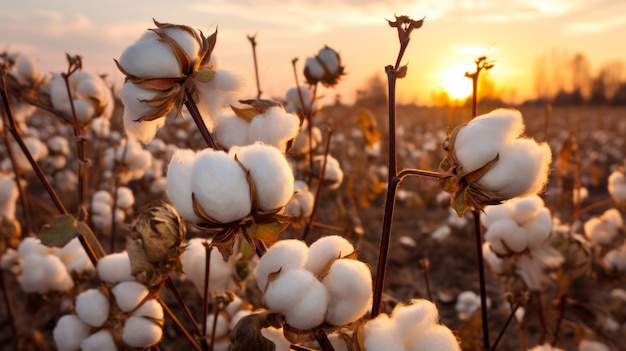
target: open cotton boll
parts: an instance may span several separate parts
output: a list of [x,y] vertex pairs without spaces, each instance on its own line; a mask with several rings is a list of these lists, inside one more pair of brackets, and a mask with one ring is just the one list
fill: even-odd
[[370,269],[366,264],[358,260],[346,259],[339,259],[333,263],[327,275],[322,281],[328,290],[329,298],[328,308],[325,319],[326,322],[332,325],[339,326],[348,324],[356,320],[364,315],[369,310],[372,299],[372,278]]
[[309,247],[302,241],[294,239],[287,239],[275,242],[259,260],[256,269],[257,284],[261,292],[265,290],[268,280],[268,276],[279,271],[282,273],[288,270],[302,268],[307,261]]
[[521,277],[528,288],[535,291],[544,289],[545,285],[550,280],[545,271],[547,269],[553,269],[557,267],[562,263],[564,259],[554,248],[548,246],[533,250],[532,255],[523,255],[519,256],[516,265],[516,273]]
[[608,181],[608,191],[614,200],[618,203],[622,203],[626,202],[626,177],[624,172],[617,170],[610,174]]
[[619,231],[619,227],[621,227],[623,223],[620,213],[617,209],[609,209],[603,213],[600,217],[593,217],[584,223],[584,231],[587,237],[594,243],[604,245],[610,244],[617,235]]
[[90,335],[90,327],[86,324],[76,315],[64,315],[58,320],[53,332],[53,337],[59,351],[76,351],[81,349],[81,343]]
[[276,328],[269,326],[261,329],[260,333],[264,338],[269,340],[274,343],[275,347],[274,351],[290,351],[291,343],[286,339],[284,335],[283,328]]
[[[72,288],[74,285],[73,281],[61,259],[54,255],[50,254],[40,257],[42,258],[40,264],[42,265],[45,279],[45,284],[47,284],[48,290],[61,291],[66,291]],[[22,274],[24,275],[25,268]]]
[[[38,162],[45,158],[48,154],[48,150],[46,144],[41,141],[37,138],[32,136],[26,136],[22,138],[25,145],[28,150],[35,161]],[[14,154],[16,165],[19,169],[24,170],[28,170],[32,168],[28,160],[17,143],[11,137],[13,150],[15,150]]]
[[540,210],[532,220],[526,224],[525,229],[527,237],[527,245],[529,249],[533,250],[544,245],[546,241],[549,237],[552,231],[552,218],[550,212],[547,208],[543,207]]
[[509,144],[505,145],[499,150],[500,158],[492,167],[478,182],[480,184],[495,192],[499,195],[508,198],[527,195],[540,192],[545,185],[551,162],[551,152],[549,147],[546,143],[538,144],[533,140],[529,139],[519,139]]
[[182,77],[182,72],[175,54],[166,42],[158,39],[156,34],[149,34],[125,49],[119,59],[119,63],[128,74],[138,77],[147,78],[174,77]]
[[[314,278],[311,282],[308,287],[299,297],[298,303],[290,309],[283,313],[286,322],[291,326],[297,329],[306,330],[319,326],[323,323],[327,311],[328,297],[328,293],[324,285],[318,280]],[[300,271],[309,273],[305,270]]]
[[117,206],[122,209],[131,209],[135,202],[134,195],[131,189],[127,187],[118,187],[117,190]]
[[433,350],[442,351],[460,351],[461,349],[458,341],[450,329],[443,325],[434,325],[420,332],[420,337],[415,339],[413,343],[407,348],[407,351],[429,351]]
[[[455,307],[457,313],[460,320],[467,320],[472,314],[476,310],[481,307],[481,303],[480,296],[472,291],[464,291],[458,295],[457,300]],[[489,297],[487,300],[487,307],[489,308],[491,304]]]
[[138,309],[133,312],[132,316],[145,317],[158,320],[162,320],[164,318],[164,314],[163,309],[161,305],[158,301],[154,299],[149,299],[151,300],[145,301]]
[[306,107],[311,105],[312,94],[310,90],[307,86],[301,85],[302,86],[290,88],[286,94],[287,105],[292,105],[292,109],[287,109],[288,112],[296,112],[303,107],[303,102]]
[[379,350],[392,351],[405,351],[406,348],[401,336],[397,333],[394,322],[385,314],[381,314],[366,323],[363,330],[363,344],[365,351],[375,351]]
[[311,132],[311,145],[309,145],[308,122],[305,118],[300,128],[300,131],[295,140],[292,149],[293,153],[302,155],[308,153],[310,149],[314,149],[321,143],[322,139],[322,134],[320,130],[317,126],[313,126]]
[[70,272],[74,271],[78,273],[81,273],[86,270],[92,270],[93,266],[81,244],[79,239],[75,237],[67,244],[61,248],[53,248],[53,252],[56,256],[60,258],[65,265],[68,271]]
[[70,153],[69,143],[67,139],[61,136],[55,136],[53,137],[47,141],[47,145],[50,152],[50,153],[66,155]]
[[256,143],[256,144],[240,147],[232,147],[229,153],[238,160],[249,170],[256,187],[256,191],[259,209],[264,210],[273,210],[278,209],[286,205],[293,195],[294,189],[294,177],[293,172],[283,154],[276,148],[272,146]]
[[251,201],[250,190],[246,175],[239,163],[223,151],[217,151],[210,149],[205,149],[197,154],[191,173],[191,189],[194,194],[199,205],[208,216],[221,223],[229,223],[241,219],[249,214],[251,210]]
[[[301,269],[290,269],[292,270],[281,271],[268,285],[263,294],[263,302],[268,308],[276,312],[282,313],[286,313],[294,308],[298,304],[304,300],[304,296],[307,290],[311,289],[315,282],[319,283],[315,276],[308,271]],[[324,303],[323,307],[327,306]]]
[[114,286],[111,290],[112,293],[115,298],[115,302],[122,312],[129,312],[135,308],[143,299],[148,293],[147,287],[141,283],[135,282],[125,281],[127,282],[122,282]]
[[188,149],[177,149],[174,153],[168,166],[167,175],[167,194],[170,200],[180,215],[187,220],[198,223],[200,219],[195,213],[193,209],[191,180],[192,172],[196,157],[196,153],[192,150]]
[[[215,339],[220,338],[226,335],[230,331],[229,327],[229,323],[226,317],[222,314],[218,314],[216,323],[215,324]],[[206,324],[207,336],[210,337],[212,336],[214,328],[215,314],[211,313],[207,315]]]
[[125,321],[122,333],[122,340],[126,345],[137,348],[145,348],[156,344],[162,338],[162,328],[154,322],[145,318],[132,316]]
[[276,106],[270,108],[262,114],[255,117],[249,124],[247,139],[247,143],[251,144],[258,141],[275,147],[283,153],[286,151],[286,146],[288,141],[296,138],[299,131],[300,122],[298,117],[294,114],[288,113],[280,106]]
[[341,185],[344,175],[339,163],[339,161],[330,155],[317,155],[313,157],[313,162],[317,163],[319,168],[321,168],[323,164],[325,156],[326,158],[326,165],[323,178],[324,182],[326,182],[329,189],[337,189]]
[[463,172],[468,173],[480,168],[496,157],[502,145],[511,141],[523,132],[524,128],[521,112],[511,109],[497,109],[473,119],[465,126],[460,129],[456,137],[454,146],[456,157],[463,167]]
[[110,306],[107,297],[100,291],[96,289],[90,289],[83,292],[76,298],[75,307],[76,312],[82,321],[93,327],[101,327],[108,319]]
[[285,213],[293,215],[300,218],[308,218],[312,214],[313,206],[315,200],[315,196],[310,192],[306,182],[297,179],[294,183],[294,195],[285,207]]
[[611,250],[605,255],[604,259],[606,266],[610,269],[620,271],[626,271],[626,243],[618,248]]
[[492,249],[497,253],[503,255],[510,254],[511,252],[520,253],[527,248],[528,239],[524,229],[517,225],[517,223],[511,219],[502,219],[492,224],[485,233],[485,240],[490,243]]
[[216,117],[214,131],[216,142],[225,148],[229,149],[234,146],[241,146],[246,144],[247,142],[248,129],[250,124],[243,119],[234,114],[231,109],[228,112],[222,113]]
[[316,241],[309,247],[307,260],[304,268],[318,276],[324,268],[326,268],[330,262],[354,253],[355,250],[352,244],[347,240],[341,236],[337,235],[329,235],[321,238]]
[[538,195],[534,194],[529,196],[521,198],[516,198],[510,201],[513,207],[513,212],[514,214],[513,218],[520,226],[524,226],[538,215],[539,211],[544,207],[544,202]]
[[438,323],[439,319],[439,314],[436,306],[430,301],[423,299],[412,299],[409,304],[398,304],[393,310],[391,316],[395,331],[404,341],[408,345],[412,344],[415,338],[419,337],[420,332],[429,328]]
[[47,283],[43,266],[43,257],[35,254],[30,254],[23,258],[22,269],[22,276],[20,282],[22,290],[26,292],[37,292],[41,294],[46,293],[49,289]]
[[305,62],[305,69],[307,70],[308,76],[309,77],[314,80],[320,80],[324,77],[325,73],[324,69],[320,63],[319,63],[315,57],[308,57]]
[[482,246],[483,255],[483,259],[487,262],[494,273],[499,274],[503,271],[502,265],[502,261],[491,248],[490,242],[485,242]]
[[16,202],[19,197],[19,190],[16,183],[11,176],[0,173],[0,217],[3,217],[7,219],[15,219]]
[[83,340],[80,346],[81,351],[117,351],[118,348],[110,332],[106,329],[102,329],[90,335],[90,336]]
[[212,80],[206,83],[198,81],[194,81],[194,85],[197,89],[200,98],[198,102],[196,103],[198,110],[209,130],[213,130],[214,126],[214,120],[222,109],[231,105],[236,104],[238,100],[236,96],[245,84],[245,80],[241,77],[234,73],[223,69],[217,69]]
[[46,255],[52,252],[50,248],[46,246],[41,243],[40,239],[33,237],[25,237],[20,243],[17,250],[17,255],[24,260],[28,255],[33,254],[40,256]]

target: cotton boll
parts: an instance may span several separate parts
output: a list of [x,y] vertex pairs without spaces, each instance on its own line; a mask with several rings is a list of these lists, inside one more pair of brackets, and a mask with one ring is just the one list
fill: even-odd
[[[464,291],[458,295],[457,300],[455,307],[457,313],[460,320],[467,320],[472,314],[476,310],[481,307],[481,303],[480,296],[472,291]],[[487,299],[487,307],[489,308],[491,304],[490,299]]]
[[313,126],[311,132],[311,145],[309,145],[308,122],[305,118],[300,128],[300,132],[296,138],[293,145],[292,150],[293,153],[301,155],[308,153],[311,149],[315,149],[321,143],[322,139],[322,134],[320,130],[317,126]]
[[256,268],[257,284],[261,291],[265,290],[268,280],[268,276],[279,271],[282,273],[288,270],[300,268],[304,267],[308,254],[309,247],[302,241],[294,239],[276,241],[260,259]]
[[407,345],[412,344],[415,338],[419,336],[420,332],[429,328],[439,322],[439,314],[436,306],[430,301],[423,299],[412,299],[409,305],[400,304],[396,306],[392,312],[391,317],[396,333],[401,336]]
[[104,118],[95,118],[91,120],[89,130],[92,131],[95,136],[100,139],[105,139],[109,138],[111,130],[110,119]]
[[129,312],[135,308],[143,299],[148,293],[148,290],[146,286],[137,282],[125,281],[127,282],[122,282],[114,286],[111,290],[112,293],[115,298],[115,302],[122,312]]
[[255,142],[261,142],[275,147],[283,153],[286,151],[286,147],[287,141],[297,138],[300,125],[299,118],[294,114],[286,112],[282,107],[276,106],[268,109],[265,113],[258,115],[250,122],[248,130],[247,143],[251,144]]
[[593,242],[597,244],[606,245],[611,243],[617,234],[622,224],[622,217],[616,209],[611,209],[604,212],[602,216],[598,217],[593,217],[584,223],[584,230],[587,237]]
[[512,252],[516,253],[520,253],[527,248],[527,236],[523,228],[519,227],[512,219],[503,219],[492,224],[485,233],[485,240],[491,244],[491,247],[496,253],[504,255]]
[[20,282],[22,290],[26,292],[37,292],[41,294],[46,293],[49,288],[46,283],[46,278],[42,263],[44,257],[42,256],[31,254],[23,258],[22,269],[22,276]]
[[323,178],[324,181],[327,182],[327,187],[330,189],[337,189],[341,185],[344,175],[339,163],[335,158],[329,155],[318,155],[313,158],[314,162],[319,164],[319,168],[321,168],[326,156],[326,165]]
[[337,235],[330,235],[321,238],[314,242],[309,248],[308,258],[304,267],[315,275],[318,276],[322,271],[326,267],[333,261],[353,253],[355,250],[352,244],[347,240],[341,236]]
[[[47,145],[35,137],[27,136],[23,137],[23,141],[26,147],[35,161],[38,162],[40,161],[48,155]],[[21,149],[14,141],[13,146],[15,153],[14,153],[16,165],[19,169],[26,170],[31,169],[30,163]]]
[[122,209],[131,209],[135,202],[134,196],[132,191],[130,188],[124,187],[118,187],[117,190],[117,206]]
[[171,160],[168,166],[167,175],[167,193],[170,200],[180,215],[187,220],[198,223],[200,219],[195,213],[193,209],[191,179],[192,171],[196,157],[195,151],[188,149],[179,149],[174,152]]
[[96,110],[91,102],[83,100],[75,99],[73,100],[74,106],[74,110],[76,114],[77,121],[80,123],[86,123],[95,116]]
[[125,344],[132,347],[143,348],[156,344],[162,338],[162,328],[154,322],[144,318],[132,316],[125,321],[122,333],[122,339]]
[[76,351],[81,348],[81,344],[89,335],[90,331],[90,327],[82,321],[81,321],[79,317],[75,315],[64,315],[58,320],[53,332],[53,337],[59,351]]
[[300,218],[307,218],[311,215],[315,198],[313,194],[309,190],[308,186],[305,181],[299,180],[295,180],[294,185],[294,194],[292,198],[285,207],[285,213],[293,215]]
[[333,263],[327,275],[322,281],[329,293],[329,302],[325,320],[329,324],[339,326],[348,324],[363,316],[369,310],[372,299],[372,278],[370,269],[366,264],[360,261],[348,259],[339,259]]
[[492,270],[497,274],[502,273],[502,260],[493,251],[489,242],[485,242],[482,247],[483,254],[483,258],[489,265]]
[[[306,330],[316,327],[322,324],[327,311],[328,297],[328,293],[324,285],[318,280],[314,278],[310,283],[305,291],[298,295],[297,303],[291,308],[283,312],[286,323],[297,329]],[[286,272],[286,274],[294,272],[309,272],[305,270],[294,270]],[[273,284],[269,284],[271,290]]]
[[499,152],[500,158],[492,167],[477,183],[484,186],[501,196],[509,198],[537,193],[541,191],[547,181],[547,176],[551,162],[551,151],[549,147],[546,143],[538,144],[533,140],[529,139],[520,139],[502,147]]
[[200,34],[198,30],[192,29],[193,34],[185,30],[179,28],[173,27],[168,28],[164,28],[164,32],[174,40],[185,52],[191,59],[192,61],[198,58],[198,53],[200,50],[200,41],[195,38],[200,38]]
[[25,237],[20,243],[17,250],[17,254],[20,258],[25,259],[28,255],[32,254],[40,256],[46,255],[50,253],[51,249],[41,243],[40,239],[33,237]]
[[40,264],[43,266],[44,280],[49,290],[60,291],[66,291],[72,288],[74,285],[73,281],[62,261],[57,256],[51,255],[42,256]]
[[119,58],[119,63],[127,73],[133,76],[145,78],[176,77],[182,77],[182,72],[177,60],[170,46],[164,41],[156,40],[155,36],[154,40],[141,40],[126,48]]
[[621,271],[626,270],[626,245],[623,245],[617,249],[615,249],[608,251],[604,258],[605,263],[608,268],[612,270]]
[[125,106],[123,116],[124,127],[127,136],[131,139],[146,143],[153,139],[158,129],[164,125],[165,121],[165,116],[148,121],[146,120],[138,121],[143,117],[153,113],[157,109],[149,105],[145,102],[152,99],[156,95],[155,91],[151,91],[146,89],[140,88],[129,82],[124,84],[122,91],[122,101]]
[[244,170],[233,158],[224,152],[206,149],[198,153],[191,174],[191,188],[200,207],[212,218],[221,223],[229,223],[240,219],[250,214],[251,209],[250,188]]
[[602,216],[603,221],[604,221],[612,225],[617,228],[621,227],[623,224],[623,220],[621,215],[618,209],[614,208],[605,211]]
[[230,154],[242,163],[249,170],[255,184],[259,209],[264,210],[272,210],[284,207],[293,195],[294,189],[294,179],[293,172],[283,154],[276,148],[272,146],[260,144],[254,144],[243,147],[235,147],[230,150]]
[[626,202],[626,177],[624,173],[617,170],[610,174],[608,181],[608,190],[613,199],[618,203],[622,203]]
[[246,144],[248,131],[250,124],[243,119],[234,114],[231,110],[229,112],[221,114],[216,118],[214,132],[216,142],[223,146],[224,148],[229,149],[234,146],[241,146]]
[[458,341],[450,329],[442,325],[434,325],[424,331],[421,331],[420,336],[410,346],[406,351],[429,351],[433,350],[442,351],[460,351],[461,349]]
[[103,329],[96,332],[83,340],[80,346],[81,351],[117,351],[118,349],[112,336],[110,332],[106,329]]
[[549,237],[552,230],[552,218],[550,212],[547,208],[543,207],[535,217],[525,226],[525,230],[527,234],[527,245],[529,249],[533,250],[541,246],[545,245],[545,242]]
[[452,229],[447,225],[442,225],[438,227],[431,233],[431,235],[432,239],[440,242],[445,240],[446,239],[451,235],[452,231]]
[[76,312],[82,321],[93,327],[100,327],[108,320],[109,314],[109,302],[106,296],[100,291],[96,289],[90,289],[77,296],[75,306]]
[[321,64],[317,61],[315,57],[308,57],[305,62],[305,68],[307,71],[307,76],[314,80],[321,80],[324,76],[324,69]]
[[535,291],[542,290],[549,279],[544,270],[558,267],[563,262],[563,258],[556,250],[551,247],[543,247],[533,251],[533,256],[525,255],[520,255],[516,264],[516,273],[521,277],[528,288]]
[[[215,326],[215,334],[214,338],[217,339],[222,337],[226,335],[229,331],[229,324],[227,318],[222,314],[218,314],[217,319]],[[214,327],[215,315],[211,313],[207,315],[206,324],[207,336],[211,337]]]
[[544,203],[542,199],[537,195],[533,194],[533,195],[521,198],[517,198],[511,201],[514,209],[514,214],[513,218],[520,226],[524,226],[535,217],[536,217],[541,209],[544,208]]
[[201,115],[208,129],[212,130],[214,126],[214,119],[222,109],[231,105],[237,103],[236,95],[244,84],[243,78],[230,71],[221,69],[217,69],[212,80],[206,83],[197,81],[193,82],[201,99],[196,104]]
[[163,307],[161,305],[156,299],[151,299],[146,301],[134,312],[133,312],[132,316],[145,317],[157,320],[162,320],[164,317]]
[[395,323],[385,314],[381,314],[366,323],[363,330],[363,345],[366,351],[384,350],[389,351],[405,351],[406,349],[402,338],[397,332],[395,328]]
[[296,305],[303,301],[307,290],[311,289],[314,283],[319,281],[309,272],[303,269],[290,269],[292,270],[281,271],[273,280],[268,283],[263,295],[263,302],[269,309],[283,314],[295,308]]

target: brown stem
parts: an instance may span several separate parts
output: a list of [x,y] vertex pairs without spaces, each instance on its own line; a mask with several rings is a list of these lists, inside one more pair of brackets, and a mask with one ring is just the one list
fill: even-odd
[[18,333],[16,324],[15,319],[15,314],[13,309],[13,305],[10,293],[5,284],[3,271],[4,270],[0,269],[0,282],[6,309],[8,314],[9,324],[10,322],[11,329],[13,336],[13,340],[17,340]]
[[204,122],[196,105],[194,101],[190,91],[187,91],[185,105],[191,115],[203,138],[209,147],[216,150],[220,150],[214,141]]
[[213,314],[213,321],[211,335],[209,351],[213,351],[214,350],[215,336],[217,328],[217,323],[220,311],[220,304],[214,302],[213,307],[214,307]]
[[482,248],[482,240],[480,224],[480,212],[476,211],[472,211],[474,222],[474,227],[475,241],[477,260],[477,265],[479,276],[480,295],[481,303],[481,311],[483,335],[483,346],[484,350],[490,350],[490,348],[488,318],[486,288],[484,263]]
[[538,301],[539,315],[541,327],[542,328],[541,333],[539,338],[540,344],[544,343],[548,337],[549,332],[547,323],[547,319],[546,312],[544,308],[543,297],[543,292],[539,291],[534,292],[534,293]]
[[165,283],[168,290],[172,293],[179,304],[183,309],[187,318],[194,328],[196,333],[201,336],[201,331],[198,324],[185,301],[173,282],[170,276],[167,276]]
[[256,34],[253,36],[247,36],[247,37],[250,42],[252,47],[254,66],[255,75],[257,91],[257,99],[260,99],[262,94],[260,83],[257,58],[256,45],[257,47],[256,38]]
[[196,350],[201,351],[202,349],[201,347],[191,334],[185,328],[177,317],[159,296],[156,296],[157,301],[159,302],[166,313],[173,321],[178,329],[180,330]]
[[129,140],[127,138],[119,162],[115,157],[115,167],[114,165],[115,173],[113,188],[112,211],[111,221],[110,246],[110,251],[111,253],[115,252],[116,227],[116,211],[118,199],[118,191],[120,179],[119,173],[127,171],[125,167],[121,167],[124,163],[128,149]]
[[512,310],[504,324],[501,329],[495,341],[490,350],[495,351],[508,326],[515,315],[516,312],[521,305],[519,301],[514,308]]
[[567,295],[563,294],[560,299],[559,306],[559,314],[556,323],[553,336],[552,347],[556,346],[557,341],[560,330],[564,316],[566,304],[567,304]]
[[412,169],[408,168],[410,169],[405,169],[399,172],[397,176],[401,182],[404,178],[412,176],[418,177],[422,177],[438,179],[442,179],[448,176],[444,174],[437,172],[422,170],[416,169]]
[[[209,284],[210,276],[210,261],[211,257],[212,245],[205,242],[202,243],[205,249],[205,265],[203,302],[202,327],[203,345],[203,349],[207,348],[206,340],[207,330],[207,325],[208,309],[210,294],[210,288]],[[213,346],[213,339],[211,344]],[[215,320],[214,322],[214,328],[215,326]],[[215,331],[213,331],[214,336]]]
[[575,221],[582,215],[589,212],[601,207],[614,204],[615,202],[613,198],[608,198],[601,201],[592,204],[586,207],[579,209],[573,213],[572,218],[573,216],[573,221]]
[[429,261],[427,258],[423,258],[425,259],[420,260],[421,265],[422,265],[425,283],[426,284],[427,294],[428,300],[434,302],[432,294],[431,284],[430,283],[429,265]]
[[18,167],[16,161],[13,146],[10,141],[10,138],[8,132],[7,123],[3,117],[3,123],[4,129],[3,133],[8,155],[12,165],[15,181],[19,194],[20,204],[22,208],[22,213],[24,218],[25,228],[25,232],[22,234],[28,235],[31,231],[32,220],[31,215],[31,211],[28,200],[26,191],[23,186],[21,180],[21,175]]
[[329,152],[330,145],[330,141],[332,136],[333,131],[330,130],[325,144],[324,157],[320,170],[318,177],[318,184],[317,186],[312,209],[311,214],[308,219],[303,233],[302,240],[306,241],[306,239],[310,230],[311,226],[319,200],[323,186],[323,181],[327,164],[327,160]]
[[323,351],[334,351],[334,349],[327,336],[323,329],[318,329],[315,333],[315,337],[319,344],[322,350]]

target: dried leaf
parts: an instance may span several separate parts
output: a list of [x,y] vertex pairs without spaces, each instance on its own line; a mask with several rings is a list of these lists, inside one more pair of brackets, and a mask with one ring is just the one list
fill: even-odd
[[209,68],[202,68],[194,73],[194,77],[200,81],[204,83],[206,83],[210,82],[214,79],[216,72],[213,70]]
[[256,223],[256,231],[254,235],[257,239],[266,242],[273,242],[277,240],[278,235],[284,231],[289,226],[289,222],[284,223],[279,221],[271,223]]
[[229,351],[275,351],[275,344],[271,341],[267,339],[261,334],[261,330],[268,327],[281,328],[284,322],[279,314],[269,311],[262,311],[253,313],[242,318],[232,330],[230,338],[230,343]]
[[259,111],[255,108],[238,108],[234,106],[230,105],[231,109],[232,109],[236,116],[244,120],[249,123],[258,115],[259,115]]
[[357,122],[363,134],[367,144],[371,147],[375,145],[379,141],[381,137],[379,130],[378,132],[377,124],[376,120],[370,110],[363,109],[359,109],[357,116]]

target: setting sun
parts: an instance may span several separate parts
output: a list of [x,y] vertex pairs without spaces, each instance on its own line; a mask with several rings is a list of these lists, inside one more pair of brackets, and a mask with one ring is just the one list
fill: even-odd
[[448,94],[451,99],[459,100],[464,99],[470,96],[472,92],[472,83],[471,79],[465,77],[465,74],[468,70],[467,66],[458,65],[460,66],[454,66],[442,71],[440,84],[444,91]]

